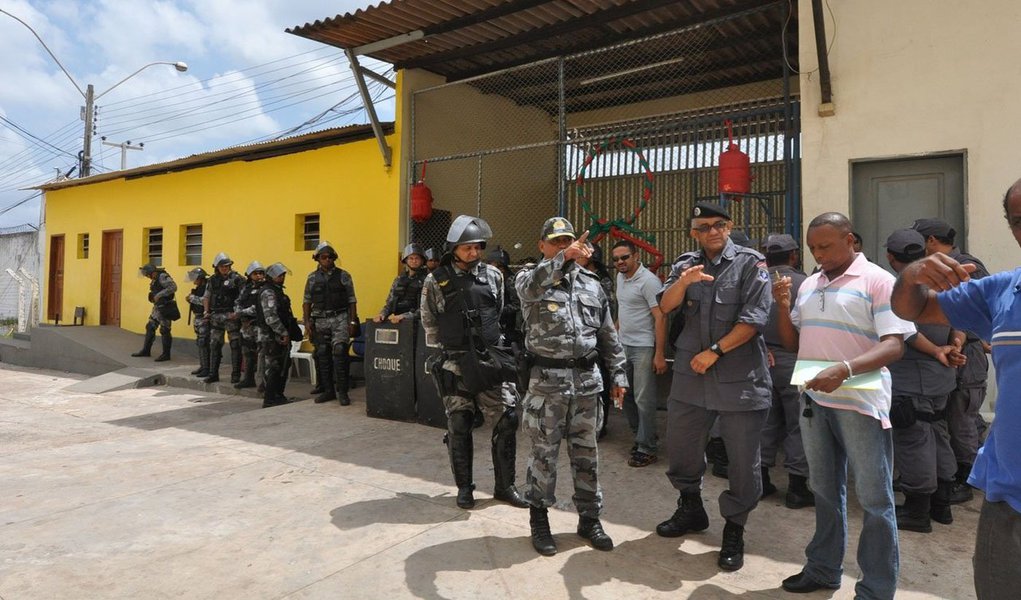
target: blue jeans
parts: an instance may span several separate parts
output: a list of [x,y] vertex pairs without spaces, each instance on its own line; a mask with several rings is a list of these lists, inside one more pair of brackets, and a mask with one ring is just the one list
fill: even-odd
[[800,426],[809,467],[810,484],[816,499],[816,531],[806,550],[807,563],[803,572],[817,583],[839,584],[847,541],[847,469],[849,465],[854,474],[856,496],[864,512],[863,524],[858,544],[857,560],[862,574],[856,585],[856,599],[893,599],[899,568],[898,538],[892,486],[893,444],[891,430],[884,430],[877,419],[848,410],[833,409],[812,403],[812,417],[801,416]]
[[635,441],[638,451],[655,456],[658,449],[657,426],[657,412],[658,394],[656,376],[653,367],[654,347],[642,347],[623,345],[628,374],[633,392],[633,402],[624,402],[624,412],[630,426],[635,435]]

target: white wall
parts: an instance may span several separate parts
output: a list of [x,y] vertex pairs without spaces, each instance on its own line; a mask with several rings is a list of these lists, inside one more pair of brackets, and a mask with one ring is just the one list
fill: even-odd
[[[803,142],[803,202],[805,221],[826,210],[849,211],[849,160],[892,157],[966,149],[966,219],[969,251],[982,259],[992,272],[1012,268],[1018,264],[1019,251],[1003,219],[1002,198],[1007,188],[1021,176],[1017,144],[1021,130],[1021,34],[1021,3],[1016,0],[984,0],[980,2],[953,2],[949,0],[857,0],[850,2],[829,1],[836,27],[826,11],[827,38],[834,41],[829,57],[836,116],[819,117],[820,90],[817,72],[801,75]],[[801,71],[807,72],[817,68],[811,2],[799,2]]]
[[[27,232],[5,233],[0,229],[0,318],[17,317],[19,287],[16,281],[6,273],[6,268],[17,272],[19,268],[23,268],[35,277],[40,279],[40,263],[37,244],[37,232],[33,231]],[[30,297],[25,299],[30,302]]]

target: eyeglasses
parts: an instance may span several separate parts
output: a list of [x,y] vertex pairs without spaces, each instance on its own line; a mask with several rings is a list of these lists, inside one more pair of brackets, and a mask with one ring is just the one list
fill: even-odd
[[708,233],[711,229],[715,229],[717,231],[723,231],[727,226],[728,222],[726,220],[722,220],[711,224],[703,224],[697,227],[692,227],[692,230],[702,234]]
[[612,258],[613,263],[620,262],[624,262],[628,260],[632,257],[632,254],[624,254],[626,255],[614,256]]

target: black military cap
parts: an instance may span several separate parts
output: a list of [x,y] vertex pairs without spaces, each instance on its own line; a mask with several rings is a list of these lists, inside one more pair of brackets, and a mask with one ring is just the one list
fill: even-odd
[[924,218],[916,220],[912,226],[912,229],[918,232],[925,237],[933,236],[953,240],[955,236],[956,232],[946,221],[936,218]]
[[691,219],[700,218],[719,217],[727,220],[731,220],[730,214],[721,206],[717,204],[706,202],[697,202],[693,208],[691,214]]
[[562,217],[553,217],[546,220],[542,228],[541,237],[542,240],[549,240],[558,237],[564,236],[576,238],[575,231],[572,224],[566,219]]
[[924,254],[925,246],[925,239],[922,234],[915,230],[910,228],[903,228],[895,231],[887,238],[886,247],[890,252],[902,255],[913,256]]
[[797,250],[799,246],[796,240],[790,234],[769,234],[763,247],[766,253],[770,254]]
[[746,233],[741,230],[735,229],[730,232],[730,238],[735,244],[752,249],[754,246],[752,241]]

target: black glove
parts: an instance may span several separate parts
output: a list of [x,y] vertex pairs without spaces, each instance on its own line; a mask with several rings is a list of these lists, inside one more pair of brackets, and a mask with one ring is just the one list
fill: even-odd
[[148,300],[150,303],[154,302],[154,295],[151,291],[148,295]]

